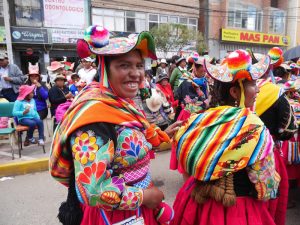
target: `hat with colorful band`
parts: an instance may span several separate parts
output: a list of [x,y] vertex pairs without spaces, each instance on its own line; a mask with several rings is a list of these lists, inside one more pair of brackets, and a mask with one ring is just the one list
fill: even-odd
[[204,66],[209,76],[221,82],[234,82],[241,79],[256,80],[263,76],[269,68],[270,62],[270,56],[263,56],[258,63],[252,65],[252,60],[250,55],[247,51],[243,50],[236,50],[228,55],[228,56],[224,61],[223,65],[213,65],[209,63],[205,58],[204,62]]
[[138,34],[132,34],[127,37],[110,37],[110,32],[106,29],[96,25],[88,27],[85,31],[83,39],[78,40],[77,45],[77,49],[78,55],[82,58],[89,57],[92,53],[101,56],[111,56],[124,54],[136,49],[140,50],[143,58],[157,59],[155,49],[155,45],[153,37],[149,32],[142,32]]
[[281,62],[282,64],[284,60],[283,55],[283,50],[278,47],[273,47],[273,48],[269,50],[268,55],[270,56],[271,60],[271,64],[273,67],[274,68],[280,66]]

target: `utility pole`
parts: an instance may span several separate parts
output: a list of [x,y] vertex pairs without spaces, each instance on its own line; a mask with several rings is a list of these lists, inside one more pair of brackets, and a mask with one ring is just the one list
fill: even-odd
[[4,21],[6,37],[6,42],[8,58],[10,63],[13,64],[14,62],[13,57],[12,46],[11,35],[10,24],[9,11],[9,7],[8,2],[7,0],[3,0],[3,9]]

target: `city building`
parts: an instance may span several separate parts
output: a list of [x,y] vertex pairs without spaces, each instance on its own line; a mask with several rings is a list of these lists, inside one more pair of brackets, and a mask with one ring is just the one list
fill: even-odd
[[296,21],[300,19],[295,14],[291,15],[291,8],[295,7],[298,0],[292,0],[288,1],[284,0],[250,0],[246,1],[232,0],[200,0],[200,18],[205,22],[200,24],[200,30],[205,31],[206,39],[208,43],[210,55],[217,57],[223,57],[229,52],[241,48],[251,48],[254,52],[267,53],[270,48],[274,46],[278,46],[285,50],[289,47],[296,45],[295,35]]
[[68,0],[1,0],[0,3],[0,48],[5,48],[6,41],[1,42],[7,34],[2,38],[2,28],[4,31],[3,12],[3,8],[1,9],[4,1],[8,2],[9,11],[7,15],[9,18],[14,63],[20,66],[23,72],[27,74],[28,62],[34,63],[38,62],[42,73],[45,74],[46,72],[45,68],[49,65],[51,60],[55,59],[62,60],[66,56],[68,61],[75,61],[78,57],[76,51],[76,43],[78,39],[83,37],[84,30],[90,23],[90,13],[89,1],[83,0],[76,0],[78,1]]

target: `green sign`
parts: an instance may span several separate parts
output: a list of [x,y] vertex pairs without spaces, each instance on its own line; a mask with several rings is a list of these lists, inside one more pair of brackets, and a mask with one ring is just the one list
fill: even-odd
[[6,39],[5,28],[0,26],[0,43],[6,43]]

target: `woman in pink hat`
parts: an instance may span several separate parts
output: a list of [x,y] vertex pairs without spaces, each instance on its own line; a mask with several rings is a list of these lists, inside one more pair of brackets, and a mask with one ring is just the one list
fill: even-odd
[[42,120],[40,118],[39,114],[38,114],[35,102],[33,98],[34,94],[33,92],[35,88],[35,85],[30,86],[28,85],[22,85],[19,90],[19,95],[14,105],[13,111],[13,115],[18,119],[19,124],[29,127],[28,134],[27,133],[30,144],[36,144],[36,140],[33,137],[33,132],[36,126],[38,129],[39,135],[39,139],[38,141],[39,145],[44,145],[44,129]]

